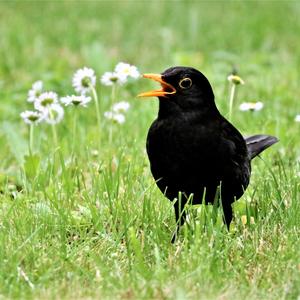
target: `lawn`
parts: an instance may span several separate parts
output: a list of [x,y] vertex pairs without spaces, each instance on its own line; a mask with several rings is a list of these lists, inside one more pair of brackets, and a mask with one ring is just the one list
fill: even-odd
[[[294,120],[300,112],[299,96],[300,68],[300,3],[290,1],[233,1],[154,1],[150,2],[136,1],[0,1],[0,144],[0,299],[286,299],[300,299],[300,194],[299,190],[300,168],[300,123]],[[229,233],[220,220],[213,225],[209,209],[198,208],[190,212],[190,225],[183,227],[176,244],[170,243],[175,221],[172,205],[159,191],[151,175],[145,148],[146,132],[157,114],[158,102],[154,99],[139,99],[135,95],[154,87],[155,83],[140,79],[113,88],[100,83],[99,78],[121,61],[135,65],[140,72],[158,73],[171,66],[178,65],[192,66],[202,71],[209,79],[215,92],[217,107],[227,116],[230,87],[227,77],[235,69],[246,83],[238,87],[233,109],[232,122],[245,135],[263,133],[277,136],[281,141],[254,160],[250,186],[244,196],[234,204],[235,218]],[[20,118],[20,113],[33,107],[27,100],[28,91],[36,80],[42,80],[45,88],[64,96],[74,93],[72,82],[73,73],[85,66],[92,68],[97,76],[96,90],[99,102],[98,115],[94,99],[85,107],[64,107],[64,119],[57,125],[37,124],[31,136],[29,126]],[[111,103],[126,100],[130,105],[125,122],[120,124],[105,118],[104,113],[110,110]],[[240,103],[261,101],[265,106],[260,111],[239,111]],[[33,138],[29,154],[29,136]]]

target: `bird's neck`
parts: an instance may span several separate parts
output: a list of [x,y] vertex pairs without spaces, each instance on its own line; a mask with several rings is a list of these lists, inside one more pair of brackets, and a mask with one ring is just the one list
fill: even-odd
[[159,105],[158,118],[161,119],[167,118],[176,115],[180,115],[182,112],[179,106],[175,103],[167,99],[161,98],[163,99],[159,99]]
[[204,104],[196,108],[192,107],[180,107],[177,103],[164,98],[160,99],[159,100],[159,105],[158,118],[161,119],[177,116],[189,114],[195,115],[199,115],[213,116],[220,115],[220,113],[217,108],[214,102],[211,102],[210,105]]

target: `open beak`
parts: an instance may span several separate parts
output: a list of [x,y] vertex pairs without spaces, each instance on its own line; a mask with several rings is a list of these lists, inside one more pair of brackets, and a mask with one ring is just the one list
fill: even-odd
[[176,89],[170,84],[166,82],[162,79],[162,75],[149,73],[150,74],[143,74],[143,77],[151,79],[160,83],[162,87],[162,89],[156,90],[151,91],[142,93],[139,94],[138,97],[150,97],[154,96],[159,97],[167,97],[167,95],[175,94],[176,93]]

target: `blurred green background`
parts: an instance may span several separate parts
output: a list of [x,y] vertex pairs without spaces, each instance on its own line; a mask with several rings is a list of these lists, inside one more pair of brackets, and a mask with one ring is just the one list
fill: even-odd
[[[53,298],[154,299],[292,299],[299,297],[299,162],[300,153],[299,124],[293,120],[300,111],[299,95],[300,71],[300,1],[0,1],[0,8],[0,176],[0,257],[5,258],[0,261],[0,297],[19,298]],[[93,68],[98,77],[121,61],[128,62],[137,66],[141,72],[161,72],[170,66],[181,65],[192,66],[202,71],[209,79],[215,92],[217,105],[223,114],[227,115],[230,86],[226,77],[235,69],[247,84],[238,87],[237,98],[234,105],[233,122],[244,135],[259,133],[276,135],[281,142],[262,155],[265,161],[255,160],[251,184],[242,202],[242,214],[245,209],[245,199],[253,201],[258,214],[255,226],[244,228],[236,217],[236,231],[229,235],[220,224],[194,234],[188,234],[174,246],[168,242],[175,224],[173,212],[169,202],[156,189],[150,173],[145,150],[146,133],[157,112],[157,100],[137,100],[137,93],[154,87],[155,83],[142,80],[129,84],[118,90],[118,100],[130,101],[131,107],[125,124],[115,128],[113,144],[107,143],[107,124],[103,121],[101,160],[91,155],[98,132],[93,104],[80,112],[77,140],[77,169],[73,170],[69,163],[73,110],[66,108],[65,120],[57,126],[61,149],[67,168],[61,173],[51,170],[51,159],[54,151],[49,126],[40,125],[36,131],[36,149],[43,160],[39,176],[31,182],[22,177],[23,157],[27,152],[28,129],[20,117],[20,112],[33,107],[26,100],[28,91],[35,80],[43,80],[47,90],[55,90],[62,96],[73,92],[71,84],[72,76],[77,69],[86,66]],[[258,112],[239,112],[238,104],[248,101],[263,101],[264,109]],[[100,86],[98,80],[97,87],[100,98],[102,113],[109,108],[110,88]],[[17,272],[20,266],[36,288],[31,288],[24,276]]]
[[[298,37],[300,5],[297,1],[260,1],[151,1],[57,1],[53,2],[31,1],[2,1],[0,15],[0,49],[1,61],[0,65],[1,77],[0,81],[1,113],[7,119],[18,119],[16,112],[25,107],[25,96],[33,81],[41,78],[50,82],[52,88],[64,93],[68,92],[70,79],[74,71],[83,65],[92,66],[99,75],[110,69],[119,61],[126,61],[138,66],[141,72],[160,72],[172,65],[187,65],[196,67],[206,74],[214,87],[220,108],[228,97],[224,88],[227,76],[235,67],[247,83],[247,91],[242,91],[241,101],[253,101],[264,100],[276,110],[272,112],[273,117],[286,113],[289,118],[294,118],[295,108],[299,109],[297,98],[300,60],[298,53],[300,45]],[[279,108],[278,101],[286,104]]]

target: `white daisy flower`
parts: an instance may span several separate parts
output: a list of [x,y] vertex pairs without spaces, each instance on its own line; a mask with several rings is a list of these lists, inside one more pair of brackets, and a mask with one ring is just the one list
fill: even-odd
[[41,122],[44,118],[44,114],[42,112],[38,111],[27,111],[29,110],[22,112],[20,115],[22,119],[23,119],[25,123],[30,125],[35,124],[37,124]]
[[115,70],[116,73],[125,75],[127,77],[131,77],[135,79],[139,78],[140,76],[140,74],[136,66],[128,64],[128,63],[121,62],[116,65]]
[[242,78],[236,75],[230,74],[232,75],[230,75],[227,77],[228,81],[229,81],[236,85],[243,84],[241,85],[245,84],[245,83]]
[[115,103],[112,107],[112,111],[118,113],[123,113],[127,111],[129,109],[130,105],[129,103],[125,101],[120,101],[122,102]]
[[41,95],[43,88],[43,82],[41,81],[37,81],[33,83],[32,87],[28,92],[28,96],[27,101],[29,102],[33,102]]
[[45,115],[45,121],[49,124],[53,125],[59,123],[63,119],[64,115],[64,110],[62,106],[60,104],[56,103],[49,106],[43,111]]
[[261,110],[264,106],[265,105],[261,102],[246,102],[242,103],[239,107],[239,109],[242,111],[257,111]]
[[297,114],[294,120],[296,121],[294,122],[300,122],[300,114]]
[[104,113],[104,117],[110,120],[119,124],[123,124],[125,121],[125,116],[123,114],[109,111],[108,111]]
[[123,74],[115,72],[106,72],[102,75],[101,80],[102,85],[111,86],[115,84],[119,84],[120,85],[124,84],[127,80],[127,76]]
[[51,91],[49,92],[44,92],[35,100],[34,105],[35,109],[39,110],[41,111],[45,109],[53,104],[54,104],[58,102],[58,97],[56,93]]
[[73,77],[72,84],[76,92],[80,94],[85,94],[89,92],[90,92],[90,86],[95,87],[96,83],[96,78],[94,70],[90,68],[84,67],[84,68],[77,70]]
[[59,100],[66,106],[72,105],[75,106],[81,106],[86,107],[89,102],[91,101],[91,97],[83,95],[73,95],[69,96],[63,97]]

